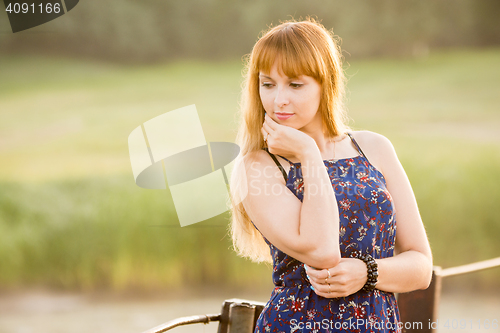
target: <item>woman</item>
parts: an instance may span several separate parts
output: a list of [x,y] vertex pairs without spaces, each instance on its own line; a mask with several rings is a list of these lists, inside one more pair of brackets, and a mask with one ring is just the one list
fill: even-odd
[[343,107],[344,81],[340,51],[329,31],[311,18],[301,22],[289,21],[270,29],[256,43],[248,60],[242,104],[242,121],[237,139],[242,151],[231,181],[233,212],[231,227],[234,246],[238,253],[257,262],[272,260],[274,289],[269,301],[258,319],[255,332],[370,332],[400,332],[402,327],[394,293],[428,288],[432,272],[432,255],[411,186],[390,141],[382,135],[369,131],[353,131],[347,126]]

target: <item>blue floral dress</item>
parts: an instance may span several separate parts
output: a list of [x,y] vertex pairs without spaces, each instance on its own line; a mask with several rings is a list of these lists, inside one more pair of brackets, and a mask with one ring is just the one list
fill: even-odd
[[[371,292],[359,291],[346,297],[336,298],[326,298],[319,296],[313,291],[307,278],[303,263],[284,253],[263,237],[269,246],[273,260],[273,280],[275,287],[270,298],[258,319],[254,333],[265,332],[401,332],[401,326],[395,294],[376,289]],[[334,189],[340,214],[340,228],[339,243],[342,258],[350,257],[356,253],[366,253],[377,259],[393,256],[395,243],[396,227],[395,211],[393,201],[386,187],[384,175],[370,163],[352,136],[348,134],[359,153],[356,157],[324,161]],[[302,201],[304,192],[301,165],[284,159],[291,163],[286,186]]]

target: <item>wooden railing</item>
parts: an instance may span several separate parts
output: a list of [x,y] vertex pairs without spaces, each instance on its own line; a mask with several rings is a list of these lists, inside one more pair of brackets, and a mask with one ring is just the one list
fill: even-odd
[[[444,269],[438,266],[434,267],[432,279],[430,286],[424,290],[419,290],[407,293],[402,293],[398,295],[398,302],[403,333],[420,332],[418,333],[433,332],[436,326],[431,324],[437,321],[441,290],[442,279],[445,277],[475,272],[486,269],[500,266],[500,257],[494,259],[483,261],[461,266]],[[178,318],[144,332],[142,333],[158,333],[165,332],[179,326],[198,323],[202,323],[207,324],[211,322],[219,322],[218,333],[253,333],[256,322],[266,303],[239,299],[230,299],[223,302],[221,313],[219,314],[202,315]]]
[[[432,324],[437,322],[441,291],[442,279],[446,277],[475,272],[486,269],[500,266],[500,256],[493,259],[445,269],[441,269],[441,267],[434,267],[432,279],[430,286],[424,290],[419,290],[408,293],[398,294],[398,302],[401,318],[403,325],[403,332],[417,332],[421,333],[434,331]],[[411,323],[422,323],[421,328],[415,329]],[[411,327],[405,328],[403,324],[410,323]]]
[[230,299],[223,302],[221,313],[216,315],[202,315],[178,318],[144,332],[142,333],[160,333],[165,332],[178,326],[199,323],[207,324],[212,321],[219,321],[218,333],[252,333],[255,327],[256,322],[266,303],[239,299]]

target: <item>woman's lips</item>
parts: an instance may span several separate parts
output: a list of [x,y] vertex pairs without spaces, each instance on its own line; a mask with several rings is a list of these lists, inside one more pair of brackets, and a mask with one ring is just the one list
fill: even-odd
[[276,117],[280,120],[284,120],[288,119],[294,115],[293,113],[275,113]]

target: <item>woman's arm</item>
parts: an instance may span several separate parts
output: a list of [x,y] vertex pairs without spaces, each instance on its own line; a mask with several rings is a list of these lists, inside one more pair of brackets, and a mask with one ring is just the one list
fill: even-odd
[[280,146],[282,141],[284,145],[296,142],[294,154],[301,162],[304,185],[304,196],[302,202],[288,189],[278,168],[266,152],[261,151],[250,154],[245,162],[245,167],[247,171],[248,194],[242,203],[249,217],[263,235],[275,246],[283,252],[300,261],[319,268],[331,267],[337,264],[340,259],[339,242],[339,216],[338,207],[330,179],[319,150],[314,140],[306,134],[295,129],[275,123],[267,131],[275,131],[268,140],[268,148],[283,151],[293,148]]
[[[387,188],[393,200],[396,213],[396,256],[388,258],[377,259],[379,277],[376,289],[391,292],[406,292],[427,288],[430,283],[432,274],[432,256],[429,244],[410,183],[391,142],[383,136],[372,132],[359,132],[355,138],[369,159],[383,174],[387,183]],[[329,269],[331,278],[328,279],[331,293],[324,279],[329,276],[327,270],[316,270],[306,266],[310,280],[317,294],[326,297],[343,297],[356,292],[363,287],[367,279],[366,265],[360,259],[342,258],[339,264]]]
[[429,286],[432,275],[432,256],[430,247],[418,209],[417,203],[410,183],[391,142],[384,136],[368,132],[377,138],[377,142],[381,152],[378,160],[387,183],[387,188],[394,202],[396,213],[396,256],[377,260],[379,273],[377,288],[381,290],[393,292],[407,292],[419,289],[425,289]]

